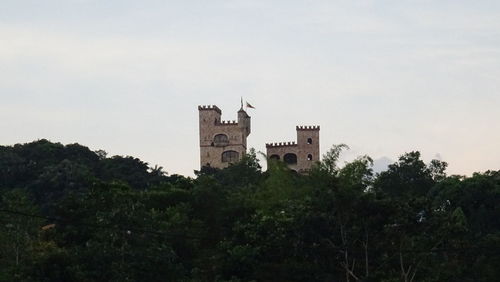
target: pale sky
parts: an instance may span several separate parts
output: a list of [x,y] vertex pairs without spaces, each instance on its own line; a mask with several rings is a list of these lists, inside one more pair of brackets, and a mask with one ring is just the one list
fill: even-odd
[[395,160],[404,152],[420,150],[426,162],[437,157],[449,163],[448,173],[470,175],[473,171],[500,170],[500,1],[423,0],[417,1],[396,0],[294,1],[252,0],[202,1],[58,0],[0,0],[0,145],[11,145],[44,138],[65,144],[78,142],[94,150],[103,149],[111,155],[133,155],[153,165],[161,165],[170,174],[192,175],[199,164],[197,105],[216,104],[222,109],[224,119],[235,119],[241,96],[258,109],[248,111],[252,118],[252,132],[248,140],[249,146],[265,152],[265,142],[295,141],[295,125],[321,125],[320,139],[322,154],[333,144],[347,143],[352,149],[344,155],[346,160],[366,154],[375,159]]

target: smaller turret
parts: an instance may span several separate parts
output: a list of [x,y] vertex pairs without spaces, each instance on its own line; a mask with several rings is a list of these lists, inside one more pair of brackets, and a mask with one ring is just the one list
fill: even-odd
[[246,136],[248,136],[251,132],[251,119],[245,111],[244,111],[242,107],[238,112],[238,125],[246,132]]

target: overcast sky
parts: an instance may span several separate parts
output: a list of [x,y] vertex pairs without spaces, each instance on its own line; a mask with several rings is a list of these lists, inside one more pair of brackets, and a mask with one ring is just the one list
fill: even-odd
[[345,159],[366,154],[381,161],[394,160],[405,151],[420,150],[426,162],[437,157],[449,163],[448,173],[463,174],[500,168],[500,1],[474,0],[367,1],[347,0],[282,1],[264,0],[191,1],[71,0],[0,0],[0,144],[9,145],[45,138],[66,144],[77,142],[94,150],[102,149],[112,154],[137,156],[151,165],[159,164],[170,174],[177,173],[189,175],[199,166],[198,129],[198,104],[216,104],[223,110],[223,119],[235,119],[241,96],[258,109],[248,111],[252,118],[252,133],[248,138],[249,146],[265,152],[265,142],[295,141],[295,125],[320,125],[321,152],[325,152],[332,144],[345,143],[351,147]]

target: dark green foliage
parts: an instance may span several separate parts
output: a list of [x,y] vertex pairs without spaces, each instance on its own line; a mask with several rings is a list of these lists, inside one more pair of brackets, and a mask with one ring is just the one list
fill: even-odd
[[78,191],[82,192],[97,181],[116,181],[125,183],[136,189],[148,189],[164,183],[175,181],[183,181],[184,177],[168,176],[163,172],[161,167],[150,168],[147,164],[136,158],[116,156],[106,159],[106,153],[102,151],[93,152],[86,147],[76,144],[63,145],[59,143],[52,143],[44,139],[32,143],[18,144],[12,147],[0,147],[0,190],[15,187],[24,187],[34,194],[36,200],[41,206],[45,207],[54,203],[62,197],[69,191],[73,192]]
[[78,144],[65,145],[40,140],[29,144],[0,148],[0,281],[498,281],[500,260],[500,171],[477,173],[470,177],[445,175],[446,163],[434,160],[427,164],[421,160],[419,151],[407,153],[380,175],[373,175],[371,157],[364,156],[340,166],[337,159],[346,145],[334,146],[308,175],[297,175],[280,162],[269,162],[267,171],[263,173],[253,150],[241,161],[225,169],[202,168],[194,179],[176,175],[168,176],[160,166],[151,167],[137,158],[116,156],[108,158],[103,151],[94,152]]

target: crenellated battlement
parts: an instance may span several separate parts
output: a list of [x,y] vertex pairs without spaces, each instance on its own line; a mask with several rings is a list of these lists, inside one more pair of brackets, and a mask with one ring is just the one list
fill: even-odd
[[215,111],[220,114],[222,114],[221,110],[215,105],[200,105],[199,107],[198,105],[198,110],[201,111]]
[[296,130],[320,130],[320,126],[296,126]]
[[237,121],[235,120],[223,120],[218,123],[216,124],[219,125],[238,125]]
[[282,147],[297,146],[296,142],[292,141],[293,142],[286,142],[270,143],[266,143],[266,148],[278,147]]

